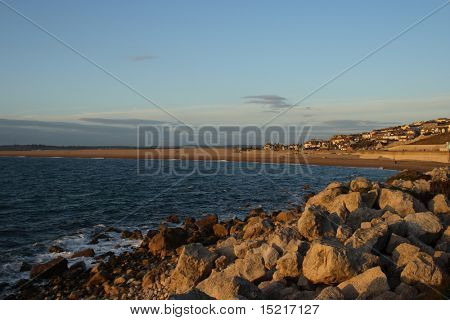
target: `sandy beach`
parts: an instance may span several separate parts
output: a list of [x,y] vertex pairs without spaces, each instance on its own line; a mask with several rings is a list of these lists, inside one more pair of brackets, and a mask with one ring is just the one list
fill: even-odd
[[407,169],[425,171],[445,164],[427,160],[425,155],[423,161],[403,160],[392,160],[381,155],[375,159],[367,159],[362,158],[357,154],[338,152],[320,151],[297,153],[290,151],[279,151],[275,152],[262,150],[238,151],[232,148],[182,148],[167,149],[108,149],[50,150],[14,151],[0,151],[0,157],[57,157],[80,158],[93,158],[150,159],[172,159],[195,160],[221,160],[243,162],[284,163],[292,163],[318,165],[333,166],[370,167],[399,170]]

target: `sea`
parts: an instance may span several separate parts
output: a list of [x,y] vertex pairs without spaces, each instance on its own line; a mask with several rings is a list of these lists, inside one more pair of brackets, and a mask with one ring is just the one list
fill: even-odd
[[[111,251],[117,253],[131,249],[139,245],[139,240],[122,239],[118,232],[106,232],[106,237],[95,244],[90,244],[93,235],[111,227],[130,231],[138,229],[144,233],[159,226],[170,215],[176,215],[182,220],[188,217],[198,218],[206,214],[215,213],[222,219],[245,216],[252,208],[261,207],[266,211],[287,209],[301,205],[306,194],[319,191],[332,181],[348,181],[358,176],[362,176],[378,181],[383,181],[396,172],[379,168],[363,168],[286,164],[255,163],[218,161],[165,160],[97,159],[2,157],[0,161],[0,288],[7,288],[18,280],[28,277],[28,272],[19,272],[22,263],[34,264],[47,261],[59,255],[69,258],[73,252],[86,248],[93,248],[97,255]],[[63,253],[49,253],[48,249],[52,244],[63,248]],[[69,264],[85,259],[86,264],[94,263],[91,258],[69,259]]]

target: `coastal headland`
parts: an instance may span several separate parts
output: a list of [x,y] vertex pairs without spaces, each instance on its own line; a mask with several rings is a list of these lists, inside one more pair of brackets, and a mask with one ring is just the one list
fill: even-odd
[[335,151],[310,151],[296,152],[288,150],[283,151],[249,150],[242,151],[235,148],[219,148],[161,148],[157,149],[109,148],[64,149],[48,150],[0,151],[0,157],[57,157],[80,158],[157,159],[204,160],[217,161],[221,160],[241,162],[286,163],[337,166],[370,167],[399,170],[408,169],[422,171],[449,164],[449,153],[436,151],[432,152],[420,152],[398,151],[394,152],[382,151],[349,152]]

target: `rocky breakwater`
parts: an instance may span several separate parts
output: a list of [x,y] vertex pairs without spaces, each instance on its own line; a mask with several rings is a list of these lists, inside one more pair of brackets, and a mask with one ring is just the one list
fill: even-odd
[[68,267],[65,259],[59,258],[44,265],[34,266],[31,271],[34,281],[23,282],[11,298],[66,299],[446,299],[449,294],[450,215],[449,200],[449,173],[446,167],[425,174],[414,172],[402,172],[383,183],[372,182],[362,177],[346,182],[333,182],[320,192],[309,198],[302,207],[295,210],[268,213],[260,209],[253,209],[245,219],[219,222],[216,215],[209,215],[198,220],[188,219],[179,228],[162,227],[145,235],[139,248],[122,254],[97,257],[99,263],[88,269],[81,263]]

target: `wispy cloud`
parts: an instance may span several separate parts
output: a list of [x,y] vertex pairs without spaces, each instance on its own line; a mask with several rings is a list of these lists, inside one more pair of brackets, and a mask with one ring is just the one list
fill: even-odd
[[257,104],[266,107],[266,106],[273,109],[284,108],[289,107],[290,105],[285,97],[283,97],[276,95],[255,95],[253,96],[247,96],[243,97],[243,98],[247,104]]
[[137,56],[132,56],[131,55],[130,60],[137,62],[149,60],[152,60],[156,58],[156,56],[150,55],[135,55]]
[[142,125],[154,125],[169,124],[172,122],[167,122],[155,120],[147,119],[121,119],[99,118],[93,118],[86,117],[78,119],[81,121],[99,124],[112,125],[129,125],[133,126]]

